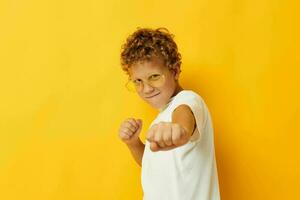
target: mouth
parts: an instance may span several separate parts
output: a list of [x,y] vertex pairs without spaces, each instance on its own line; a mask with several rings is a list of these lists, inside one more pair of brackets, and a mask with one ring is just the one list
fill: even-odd
[[160,94],[159,92],[158,94],[152,95],[154,96],[147,97],[145,98],[149,98],[147,99],[152,98]]

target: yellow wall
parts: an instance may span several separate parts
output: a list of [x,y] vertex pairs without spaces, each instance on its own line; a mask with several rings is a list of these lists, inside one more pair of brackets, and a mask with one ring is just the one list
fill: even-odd
[[155,27],[164,26],[174,33],[183,57],[181,81],[184,88],[196,90],[205,100],[211,112],[215,130],[215,142],[222,200],[234,200],[299,199],[300,158],[299,153],[299,96],[300,75],[299,64],[299,10],[296,1],[260,0],[250,0],[230,1],[223,0],[183,1],[140,1],[136,0],[118,1],[78,1],[0,0],[0,200],[52,200],[141,199],[140,168],[136,165],[127,148],[116,135],[121,121],[127,117],[138,117],[144,119],[143,140],[147,129],[157,112],[133,94],[128,93],[123,86],[127,76],[120,70],[119,59],[120,47],[126,36],[138,26]]

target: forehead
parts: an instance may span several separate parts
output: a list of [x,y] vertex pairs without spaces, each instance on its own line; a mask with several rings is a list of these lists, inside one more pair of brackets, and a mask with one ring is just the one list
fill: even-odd
[[145,61],[136,63],[132,65],[129,69],[129,73],[131,78],[133,79],[142,78],[146,78],[151,75],[157,73],[162,73],[167,69],[168,69],[160,59],[154,59],[156,60]]

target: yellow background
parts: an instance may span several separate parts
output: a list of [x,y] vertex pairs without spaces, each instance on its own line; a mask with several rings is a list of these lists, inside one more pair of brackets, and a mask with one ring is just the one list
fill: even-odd
[[119,59],[120,47],[126,37],[138,27],[166,27],[174,34],[183,58],[181,81],[184,88],[195,90],[204,98],[211,112],[215,131],[215,144],[221,195],[223,200],[234,200],[299,199],[300,158],[299,153],[299,96],[300,75],[299,64],[299,5],[296,1],[260,0],[250,0],[230,1],[226,0],[180,1],[139,1],[135,0],[119,1],[80,1],[0,0],[0,200],[84,200],[124,200],[141,199],[140,169],[134,161],[125,145],[119,140],[117,131],[121,122],[128,117],[142,118],[144,122],[142,137],[144,141],[147,129],[157,112],[135,95],[127,92],[124,86],[127,76],[120,70]]

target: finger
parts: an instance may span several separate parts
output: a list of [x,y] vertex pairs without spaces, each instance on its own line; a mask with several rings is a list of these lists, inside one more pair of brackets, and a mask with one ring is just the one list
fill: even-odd
[[132,131],[133,132],[134,132],[138,129],[129,122],[127,123],[125,123],[123,127],[124,129],[128,129]]
[[142,124],[142,120],[141,119],[137,119],[136,121],[139,126],[139,128]]
[[167,146],[163,141],[159,141],[158,143],[157,141],[159,148],[163,148]]
[[165,146],[164,142],[162,138],[162,136],[164,129],[164,127],[160,126],[159,126],[154,133],[154,142],[156,142],[159,146],[160,147],[165,147],[166,145]]
[[151,141],[150,146],[151,151],[155,152],[159,151],[160,148],[159,147],[157,143],[156,142],[152,142]]
[[142,128],[142,121],[143,120],[140,119],[136,120],[136,122],[139,130],[140,129]]
[[121,126],[118,131],[119,132],[119,136],[122,136],[124,134],[129,135],[126,133],[126,129],[125,128]]
[[178,126],[173,126],[172,129],[172,143],[177,146],[181,145],[181,141],[180,143],[181,138],[181,136],[180,138],[181,134],[180,130]]
[[119,137],[124,137],[128,139],[132,137],[130,136],[133,134],[131,134],[126,130],[122,130],[119,135],[121,136]]
[[160,135],[159,146],[162,148],[169,146],[171,146],[173,144],[172,141],[172,123],[163,123],[162,125],[161,123]]
[[153,139],[153,129],[150,129],[147,133],[146,139],[150,142],[151,142],[155,141]]
[[135,119],[133,118],[128,118],[127,121],[128,122],[137,129],[138,127],[138,125]]
[[163,148],[167,146],[164,141],[163,136],[165,133],[166,130],[167,132],[167,128],[165,127],[161,127],[159,128],[158,128],[154,134],[154,140],[158,145],[161,148]]
[[171,146],[173,145],[172,138],[172,125],[168,125],[168,127],[165,131],[163,135],[163,140],[165,144],[165,146]]
[[127,134],[128,136],[132,136],[135,131],[131,131],[131,129],[125,127],[123,130],[123,132]]
[[130,139],[130,136],[123,132],[119,135],[119,138],[124,139]]
[[160,148],[159,151],[166,151],[176,148],[176,146],[174,145],[166,147],[163,148]]
[[157,125],[153,125],[149,130],[147,133],[146,138],[146,139],[150,142],[154,141],[154,132],[156,131],[157,127]]

